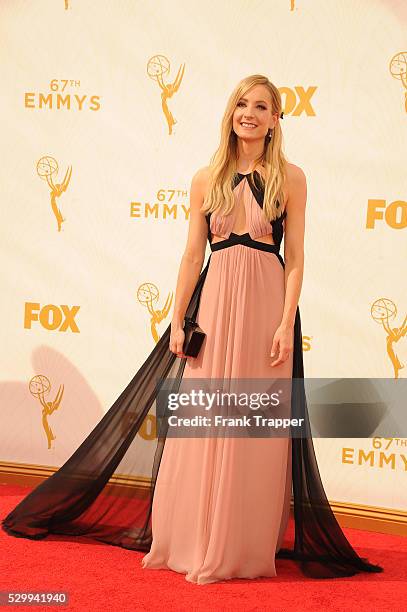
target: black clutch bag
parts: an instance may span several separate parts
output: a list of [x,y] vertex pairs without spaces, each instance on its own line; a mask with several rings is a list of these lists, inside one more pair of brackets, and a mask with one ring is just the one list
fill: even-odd
[[199,325],[190,317],[184,317],[185,324],[184,325],[185,341],[184,339],[183,351],[184,355],[192,357],[196,357],[198,355],[206,335]]

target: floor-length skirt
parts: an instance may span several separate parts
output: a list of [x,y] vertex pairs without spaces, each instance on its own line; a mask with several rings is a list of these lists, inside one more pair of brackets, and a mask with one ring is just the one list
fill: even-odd
[[[272,577],[276,575],[275,556],[281,546],[288,521],[291,495],[291,439],[287,437],[270,438],[252,437],[168,437],[165,443],[155,489],[152,510],[152,528],[153,538],[151,550],[142,560],[142,567],[153,569],[164,568],[186,573],[186,580],[199,584],[237,577],[241,578]],[[284,307],[284,270],[275,253],[238,244],[214,251],[201,295],[197,321],[207,335],[197,359],[188,358],[183,378],[266,379],[292,377],[292,353],[282,365],[270,366],[277,356],[270,356],[274,335],[281,321]]]
[[[329,504],[320,475],[311,432],[305,391],[300,310],[297,305],[294,326],[294,347],[291,359],[276,368],[269,367],[273,336],[282,316],[285,266],[278,247],[252,240],[248,235],[231,234],[227,240],[211,244],[212,253],[198,280],[186,312],[187,317],[196,317],[208,336],[197,360],[179,358],[169,350],[171,326],[167,328],[157,344],[103,417],[66,462],[18,503],[1,522],[2,529],[10,535],[38,540],[53,534],[90,537],[114,545],[147,553],[142,560],[144,567],[171,567],[186,574],[186,578],[198,584],[229,577],[275,575],[274,557],[296,561],[305,576],[315,578],[348,577],[360,572],[381,573],[383,568],[358,555],[344,534]],[[291,430],[292,440],[275,439],[167,439],[165,429],[151,441],[154,451],[148,458],[150,478],[140,478],[139,458],[147,459],[143,439],[138,435],[149,413],[156,410],[162,382],[176,393],[186,373],[186,378],[229,376],[290,378],[291,387],[290,416],[305,423],[299,435]],[[290,480],[292,479],[295,539],[280,546],[287,520]],[[151,531],[154,505],[154,539]]]

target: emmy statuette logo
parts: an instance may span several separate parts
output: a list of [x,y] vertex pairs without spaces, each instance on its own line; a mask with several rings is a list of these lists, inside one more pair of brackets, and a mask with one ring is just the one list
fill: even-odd
[[400,80],[402,85],[404,89],[404,104],[405,112],[407,112],[407,52],[400,52],[395,54],[390,61],[389,70],[393,78]]
[[161,91],[161,103],[163,112],[167,122],[169,135],[173,134],[172,129],[177,122],[168,107],[167,100],[172,97],[178,90],[181,84],[185,68],[185,64],[182,64],[179,69],[176,77],[174,83],[165,83],[164,78],[169,74],[170,68],[169,60],[164,55],[155,55],[148,60],[147,67],[147,73],[150,78],[156,81]]
[[72,168],[70,165],[65,174],[64,180],[60,183],[55,182],[52,175],[56,176],[58,172],[58,164],[54,157],[44,156],[37,162],[37,174],[41,179],[46,181],[50,190],[50,199],[52,211],[56,219],[58,232],[61,232],[62,223],[66,220],[62,215],[57,203],[57,199],[66,191],[69,185],[72,173]]
[[156,284],[146,282],[139,286],[137,293],[137,298],[140,304],[146,307],[150,316],[150,327],[151,333],[155,342],[158,343],[160,337],[157,330],[157,325],[166,318],[172,305],[173,293],[168,294],[166,301],[162,309],[156,309],[155,304],[159,299],[159,291]]
[[49,393],[51,389],[51,384],[48,378],[43,375],[35,375],[29,382],[29,391],[40,403],[42,407],[42,425],[45,432],[48,444],[48,449],[51,449],[52,441],[56,439],[56,438],[48,422],[48,417],[59,408],[61,403],[64,392],[64,385],[60,385],[57,393],[54,399],[49,401],[45,400],[45,395]]
[[394,302],[387,298],[379,298],[371,305],[371,316],[376,323],[381,324],[386,334],[386,351],[392,365],[395,379],[399,378],[400,370],[405,369],[401,376],[406,377],[406,364],[401,361],[398,355],[402,340],[407,335],[407,314],[402,324],[398,327],[391,327],[390,320],[395,318],[397,314],[397,308]]

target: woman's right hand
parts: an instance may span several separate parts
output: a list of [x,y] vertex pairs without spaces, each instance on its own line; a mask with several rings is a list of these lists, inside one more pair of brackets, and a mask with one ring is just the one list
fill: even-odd
[[183,353],[183,347],[185,339],[185,334],[184,330],[180,327],[176,328],[171,327],[170,339],[169,346],[170,351],[176,354],[179,357],[184,358],[188,357]]

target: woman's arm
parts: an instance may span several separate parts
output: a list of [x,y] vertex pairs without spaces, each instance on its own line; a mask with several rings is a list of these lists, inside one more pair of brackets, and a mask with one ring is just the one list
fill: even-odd
[[271,353],[272,358],[278,351],[278,359],[270,364],[275,367],[286,360],[293,349],[293,332],[296,312],[302,287],[304,263],[305,210],[307,195],[306,177],[302,169],[290,163],[288,174],[288,187],[287,216],[285,220],[284,252],[285,268],[285,297],[284,308],[281,323],[274,337]]
[[190,191],[190,208],[189,227],[186,247],[181,260],[177,281],[174,310],[171,325],[170,350],[179,356],[183,356],[182,349],[185,336],[183,330],[184,316],[200,274],[205,257],[206,245],[208,229],[205,214],[200,211],[204,199],[207,182],[207,168],[202,168],[196,172],[192,179]]

